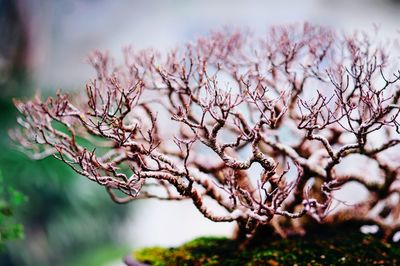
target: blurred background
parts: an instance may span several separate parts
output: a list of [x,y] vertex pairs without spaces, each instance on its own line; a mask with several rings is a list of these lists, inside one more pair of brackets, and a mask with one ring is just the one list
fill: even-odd
[[[18,206],[12,209],[12,215],[8,215],[9,223],[24,225],[24,239],[9,241],[0,250],[0,265],[122,265],[121,258],[136,247],[151,245],[174,246],[201,235],[230,235],[233,224],[215,224],[206,220],[188,203],[168,203],[149,200],[120,206],[112,202],[102,188],[74,174],[63,164],[52,158],[39,161],[31,161],[14,147],[7,134],[8,129],[14,127],[17,115],[12,104],[12,98],[28,98],[39,91],[42,96],[54,94],[56,89],[69,90],[84,90],[85,82],[95,74],[85,61],[88,53],[94,49],[107,50],[116,57],[120,56],[121,47],[129,44],[136,48],[152,47],[165,51],[183,42],[224,26],[248,28],[252,31],[262,33],[271,25],[277,24],[309,22],[332,26],[345,31],[351,31],[357,28],[370,31],[377,25],[380,29],[382,38],[398,36],[400,23],[400,1],[390,0],[375,1],[371,0],[339,1],[319,0],[287,1],[192,1],[188,0],[152,1],[60,0],[56,1],[34,0],[0,0],[0,170],[3,174],[0,190],[7,188],[8,193],[14,197],[8,201],[13,202],[16,195]],[[21,200],[13,191],[20,191],[28,201]],[[19,230],[14,238],[23,236]],[[3,220],[0,213],[0,227]]]

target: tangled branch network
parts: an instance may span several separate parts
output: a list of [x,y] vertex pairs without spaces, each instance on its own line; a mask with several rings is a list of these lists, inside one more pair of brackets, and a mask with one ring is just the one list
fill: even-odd
[[[151,49],[136,51],[131,48],[123,49],[123,63],[118,64],[105,53],[94,51],[88,59],[98,75],[86,85],[85,93],[78,92],[72,96],[60,92],[55,96],[43,100],[38,96],[26,102],[16,100],[15,104],[22,115],[18,120],[20,127],[10,133],[12,138],[35,159],[53,155],[81,175],[105,187],[113,200],[123,204],[134,199],[153,198],[164,200],[191,200],[196,208],[207,218],[216,222],[236,221],[247,236],[254,234],[259,226],[272,226],[276,232],[284,236],[293,231],[301,232],[306,222],[335,223],[354,221],[378,225],[387,237],[400,229],[399,130],[400,73],[396,64],[396,42],[381,44],[376,37],[360,32],[348,35],[323,27],[304,25],[272,27],[264,37],[256,37],[245,31],[218,31],[163,54]],[[335,195],[348,185],[353,185],[355,193],[365,194],[359,202],[348,205]]]

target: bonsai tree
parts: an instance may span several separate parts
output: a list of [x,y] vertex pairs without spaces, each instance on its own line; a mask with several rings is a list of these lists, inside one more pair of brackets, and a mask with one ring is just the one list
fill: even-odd
[[[10,134],[35,159],[53,155],[81,175],[103,186],[116,203],[126,203],[136,199],[155,198],[162,200],[191,200],[195,208],[213,222],[237,222],[236,239],[244,242],[263,232],[274,232],[284,237],[291,234],[303,234],[317,224],[337,225],[348,222],[378,225],[386,238],[391,237],[400,228],[399,175],[398,153],[400,77],[395,58],[395,43],[383,45],[366,33],[342,34],[328,28],[305,24],[271,28],[264,37],[258,38],[248,32],[224,30],[216,32],[163,54],[151,49],[135,51],[131,48],[124,49],[123,63],[118,64],[105,53],[96,51],[88,58],[98,75],[86,84],[85,93],[78,92],[72,96],[58,91],[57,96],[42,100],[39,96],[27,101],[15,100],[15,105],[23,116],[17,120],[21,126]],[[337,198],[336,192],[353,183],[356,193],[366,194],[360,202],[350,205]],[[361,166],[355,170],[348,165]]]

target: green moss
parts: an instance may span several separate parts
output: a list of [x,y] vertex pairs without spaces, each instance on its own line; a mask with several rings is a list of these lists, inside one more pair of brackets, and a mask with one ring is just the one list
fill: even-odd
[[133,255],[136,259],[142,262],[157,266],[160,265],[164,265],[164,263],[163,262],[167,260],[171,253],[169,249],[167,249],[160,247],[152,247],[148,248],[145,248],[135,251]]
[[397,244],[382,243],[378,238],[370,235],[366,235],[356,232],[351,233],[327,234],[285,239],[271,238],[252,246],[243,251],[239,251],[237,243],[231,240],[224,238],[202,237],[189,242],[179,247],[173,248],[164,248],[158,247],[146,248],[135,251],[133,255],[139,261],[153,265],[161,266],[178,265],[278,265],[399,265],[400,261],[400,246]]

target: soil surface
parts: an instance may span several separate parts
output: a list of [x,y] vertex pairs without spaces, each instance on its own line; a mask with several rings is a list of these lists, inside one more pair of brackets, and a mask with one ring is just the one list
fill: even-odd
[[383,242],[378,236],[370,235],[365,235],[356,230],[347,232],[342,230],[326,230],[306,236],[285,239],[277,238],[266,238],[250,245],[244,251],[240,251],[237,242],[226,238],[204,237],[196,239],[178,247],[173,248],[151,247],[138,250],[134,252],[133,257],[139,262],[151,265],[242,265],[270,265],[274,266],[281,265],[400,265],[400,243]]

